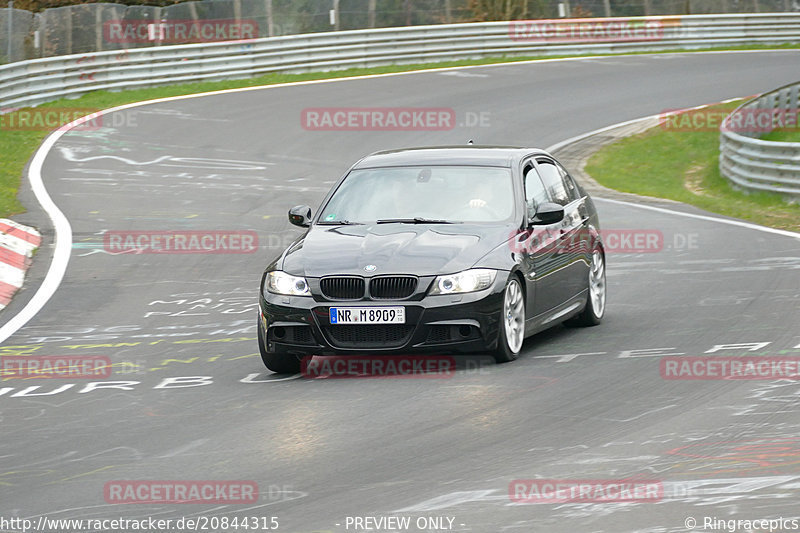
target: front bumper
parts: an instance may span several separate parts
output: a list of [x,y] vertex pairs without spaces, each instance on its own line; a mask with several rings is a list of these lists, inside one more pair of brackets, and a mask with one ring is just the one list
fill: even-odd
[[[293,354],[299,356],[318,355],[367,354],[440,354],[483,353],[495,349],[497,344],[499,321],[503,303],[503,295],[508,273],[500,271],[491,287],[481,291],[456,295],[425,296],[420,300],[389,300],[329,301],[317,296],[309,297],[296,297],[271,294],[260,296],[259,326],[264,344],[263,349],[269,353]],[[374,307],[403,306],[406,310],[406,324],[331,325],[329,315],[330,307]]]

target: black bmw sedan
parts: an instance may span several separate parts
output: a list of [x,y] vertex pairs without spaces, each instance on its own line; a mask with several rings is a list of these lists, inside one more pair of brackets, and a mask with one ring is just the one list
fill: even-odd
[[434,354],[491,353],[498,363],[516,359],[526,337],[556,324],[595,325],[603,319],[606,298],[605,257],[598,218],[592,199],[551,155],[538,149],[465,146],[408,149],[375,153],[359,161],[334,185],[315,214],[309,206],[296,206],[289,211],[290,222],[307,230],[268,266],[261,279],[258,343],[266,368],[279,373],[297,373],[303,356],[347,354]]

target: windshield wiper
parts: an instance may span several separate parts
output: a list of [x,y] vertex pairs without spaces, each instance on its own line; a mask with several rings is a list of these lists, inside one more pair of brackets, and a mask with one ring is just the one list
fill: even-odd
[[461,222],[436,219],[431,219],[420,217],[415,217],[411,218],[403,218],[385,219],[381,219],[376,221],[377,224],[401,223],[408,224],[422,224],[426,223],[433,224],[455,224]]
[[317,225],[361,225],[364,223],[357,222],[353,222],[346,220],[342,220],[336,221],[330,220],[332,221],[321,221],[317,222]]

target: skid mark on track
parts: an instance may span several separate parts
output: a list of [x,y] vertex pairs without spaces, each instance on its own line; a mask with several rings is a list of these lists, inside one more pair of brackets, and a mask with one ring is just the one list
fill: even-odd
[[276,163],[265,162],[191,157],[179,157],[171,155],[164,155],[152,160],[139,161],[116,155],[103,155],[79,157],[74,149],[67,146],[57,146],[62,156],[66,161],[80,163],[104,160],[117,161],[132,166],[148,166],[155,165],[167,167],[236,170],[265,170],[269,167]]

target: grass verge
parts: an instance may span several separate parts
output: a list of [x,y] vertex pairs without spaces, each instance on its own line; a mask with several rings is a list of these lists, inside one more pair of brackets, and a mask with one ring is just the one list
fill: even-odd
[[794,130],[787,130],[785,131],[775,131],[762,135],[761,139],[770,141],[789,142],[800,143],[800,131]]
[[[498,57],[473,60],[352,69],[338,71],[301,74],[270,74],[248,79],[192,83],[116,92],[104,91],[91,92],[76,99],[61,99],[38,107],[104,109],[128,103],[158,98],[236,88],[323,79],[333,79],[365,75],[451,67],[479,65],[581,56],[548,56],[544,57]],[[4,125],[0,114],[0,218],[24,212],[24,208],[16,197],[25,165],[41,142],[47,136],[48,131],[26,131],[10,128]],[[778,46],[763,45],[734,47],[725,50],[763,50],[800,48],[800,44],[787,44]],[[639,52],[634,54],[658,54],[687,51],[678,49],[655,52]],[[602,55],[632,55],[628,54],[586,54],[591,56]],[[720,49],[693,50],[697,52]]]
[[[734,189],[719,171],[719,133],[714,128],[710,131],[672,130],[658,126],[640,134],[626,138],[605,147],[594,154],[587,163],[586,172],[602,185],[620,191],[670,199],[697,206],[708,211],[749,221],[771,227],[800,232],[800,205],[787,203],[781,195],[764,192],[748,193]],[[714,111],[731,112],[741,101],[713,107]]]

